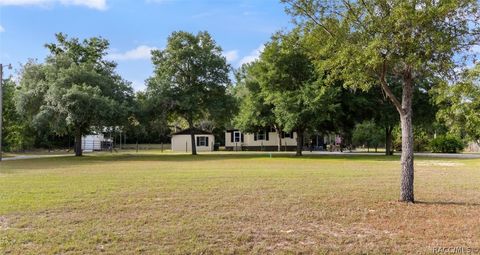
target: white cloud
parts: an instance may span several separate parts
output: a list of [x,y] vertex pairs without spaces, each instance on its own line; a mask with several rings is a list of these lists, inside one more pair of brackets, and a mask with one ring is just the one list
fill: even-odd
[[14,6],[26,6],[30,5],[39,6],[50,6],[59,3],[63,5],[85,6],[89,8],[101,10],[107,9],[107,5],[106,0],[0,0],[0,5],[7,6],[7,5]]
[[227,62],[233,62],[237,60],[239,56],[238,54],[238,50],[232,50],[230,51],[225,52],[224,51],[223,56],[226,58]]
[[110,53],[108,56],[109,59],[114,60],[120,61],[125,60],[139,60],[150,59],[151,57],[151,51],[156,49],[155,47],[151,47],[146,45],[141,45],[136,48],[125,52],[123,53]]
[[172,2],[177,0],[146,0],[147,3],[161,3],[159,4],[163,3]]
[[244,64],[252,62],[258,59],[260,55],[263,51],[265,47],[263,44],[256,49],[251,52],[250,51],[250,55],[248,55],[242,58],[239,62],[239,66],[243,65]]
[[65,5],[82,5],[95,9],[104,10],[107,8],[107,4],[106,1],[108,0],[60,0],[61,3]]
[[4,30],[3,26],[0,25],[0,32],[5,32],[5,28]]

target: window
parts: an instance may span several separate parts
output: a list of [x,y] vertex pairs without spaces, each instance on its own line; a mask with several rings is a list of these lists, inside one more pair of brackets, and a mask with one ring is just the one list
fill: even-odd
[[284,132],[284,138],[293,138],[293,132]]
[[260,140],[263,141],[268,141],[269,139],[269,132],[266,130],[261,130],[261,131],[254,133],[254,141]]
[[234,142],[241,142],[241,135],[240,131],[234,131]]
[[208,146],[208,137],[206,136],[198,136],[197,139],[197,146],[201,146],[205,147]]
[[262,132],[258,132],[257,135],[257,140],[266,140],[266,132],[264,131],[260,131]]

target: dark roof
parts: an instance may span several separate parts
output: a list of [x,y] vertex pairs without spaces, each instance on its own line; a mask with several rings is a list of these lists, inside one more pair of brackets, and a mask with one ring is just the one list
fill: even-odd
[[[199,134],[212,135],[212,133],[207,131],[202,130],[197,128],[193,128],[194,134]],[[171,134],[174,135],[189,135],[191,131],[190,127],[189,129],[185,129],[178,132]]]

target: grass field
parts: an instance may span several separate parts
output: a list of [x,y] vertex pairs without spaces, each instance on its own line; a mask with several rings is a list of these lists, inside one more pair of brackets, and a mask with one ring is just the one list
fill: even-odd
[[369,253],[432,253],[434,247],[451,247],[480,248],[480,159],[416,158],[416,205],[396,202],[399,195],[399,158],[379,156],[313,156],[298,158],[287,155],[274,154],[272,159],[267,155],[229,154],[212,154],[195,156],[152,153],[148,155],[112,154],[89,155],[82,158],[64,157],[0,162],[0,254],[142,254],[262,254],[321,253],[338,254]]

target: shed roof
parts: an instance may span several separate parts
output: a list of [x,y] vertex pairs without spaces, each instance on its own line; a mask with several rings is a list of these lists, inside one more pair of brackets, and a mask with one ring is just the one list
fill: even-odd
[[[208,135],[212,135],[212,133],[207,131],[196,128],[193,128],[194,134],[201,134]],[[189,128],[190,129],[185,129],[178,132],[171,134],[174,135],[190,135],[191,129]]]

